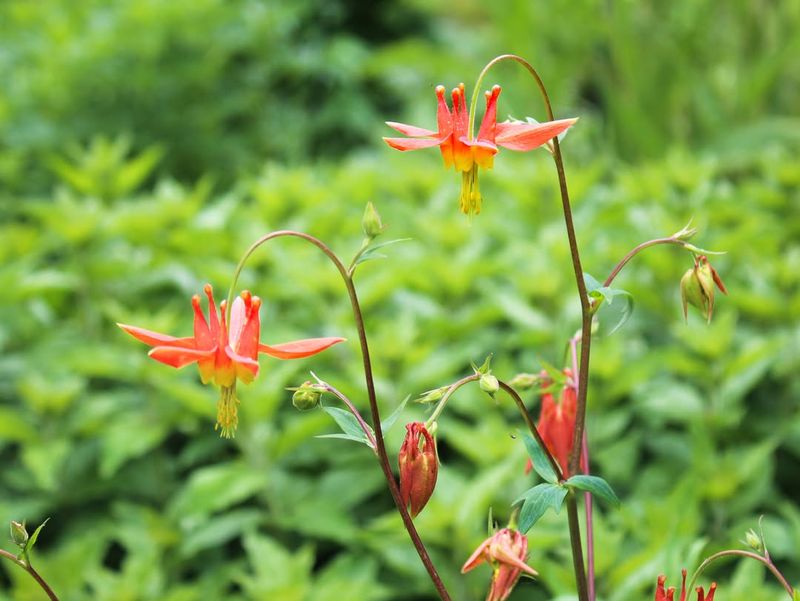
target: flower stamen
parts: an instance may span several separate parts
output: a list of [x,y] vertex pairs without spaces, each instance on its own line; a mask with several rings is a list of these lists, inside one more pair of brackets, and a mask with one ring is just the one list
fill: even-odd
[[238,410],[239,400],[236,394],[236,384],[229,386],[222,386],[220,398],[217,405],[217,422],[215,426],[215,430],[220,430],[220,436],[224,438],[233,438],[238,425]]

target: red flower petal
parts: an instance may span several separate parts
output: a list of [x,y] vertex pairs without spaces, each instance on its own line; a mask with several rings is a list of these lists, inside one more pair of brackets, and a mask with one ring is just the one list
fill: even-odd
[[258,375],[259,365],[257,361],[239,354],[234,351],[229,345],[224,348],[226,354],[234,363],[237,377],[247,384],[251,382]]
[[194,349],[196,345],[193,337],[179,338],[159,333],[134,326],[117,323],[119,327],[132,336],[145,343],[151,346],[167,346],[181,348]]
[[483,541],[470,557],[465,562],[461,569],[462,574],[466,573],[486,561],[486,558],[484,552],[492,540],[492,536]]
[[438,132],[429,130],[411,125],[394,122],[388,122],[387,120],[386,124],[396,130],[408,136],[415,137],[437,137]]
[[295,341],[274,345],[258,344],[259,351],[280,359],[295,359],[310,356],[318,353],[337,343],[344,341],[344,338],[336,337],[323,337]]
[[495,85],[490,92],[486,91],[486,109],[478,135],[478,140],[494,143],[496,134],[497,100],[501,90],[500,86]]
[[538,147],[560,134],[574,124],[578,120],[574,118],[541,123],[497,123],[495,143],[508,149],[520,151],[529,151]]
[[402,151],[415,150],[437,146],[443,143],[447,138],[443,139],[431,138],[395,138],[383,137],[384,141],[392,148]]
[[216,348],[208,350],[201,350],[168,346],[159,346],[152,349],[148,354],[152,358],[167,365],[177,368],[181,368],[187,365],[213,356],[216,351]]

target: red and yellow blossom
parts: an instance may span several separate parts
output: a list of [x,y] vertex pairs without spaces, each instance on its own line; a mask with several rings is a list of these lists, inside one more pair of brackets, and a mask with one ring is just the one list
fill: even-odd
[[[666,576],[662,575],[658,577],[655,595],[655,601],[674,601],[674,595],[676,591],[675,587],[670,587],[665,589]],[[716,589],[716,583],[711,583],[707,597],[702,586],[695,589],[697,595],[697,601],[713,601]],[[686,601],[687,597],[686,584],[687,571],[683,568],[682,573],[682,583],[679,601]]]
[[208,299],[208,320],[204,316],[199,295],[193,296],[194,324],[193,336],[180,338],[125,324],[118,324],[120,328],[139,340],[153,347],[148,354],[153,359],[176,368],[181,368],[192,363],[198,363],[201,379],[204,384],[212,382],[221,388],[221,396],[218,406],[217,424],[223,437],[232,437],[238,424],[236,388],[237,379],[247,384],[251,382],[259,373],[258,354],[263,353],[282,359],[293,359],[306,357],[320,352],[345,339],[336,337],[306,339],[269,346],[260,343],[260,298],[245,290],[232,302],[229,325],[226,319],[226,302],[222,300],[218,313],[211,286],[206,284],[204,291]]
[[470,128],[470,116],[467,109],[463,83],[452,90],[452,112],[446,101],[444,86],[437,86],[437,131],[395,122],[386,123],[408,138],[384,137],[387,144],[393,148],[403,151],[439,146],[447,169],[452,165],[462,173],[462,188],[459,207],[465,214],[478,214],[481,208],[481,196],[478,184],[478,167],[492,168],[494,156],[498,151],[499,146],[518,151],[529,151],[543,145],[569,128],[578,119],[565,119],[542,123],[514,122],[496,123],[497,101],[502,88],[496,85],[486,93],[486,109],[477,137],[473,137]]
[[508,598],[522,573],[524,572],[532,576],[537,576],[538,572],[526,564],[528,543],[526,536],[518,531],[510,528],[503,528],[490,537],[483,541],[462,567],[461,572],[465,573],[485,562],[489,563],[493,570],[492,580],[486,601],[504,601]]

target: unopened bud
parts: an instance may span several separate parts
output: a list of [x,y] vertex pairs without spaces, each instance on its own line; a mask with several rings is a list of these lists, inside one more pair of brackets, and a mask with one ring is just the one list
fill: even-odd
[[14,544],[23,549],[25,548],[29,538],[24,522],[20,523],[15,521],[10,521],[10,528],[11,538]]
[[321,398],[321,391],[316,388],[312,382],[307,381],[293,393],[292,400],[293,406],[300,411],[308,411],[318,406]]
[[400,493],[403,504],[407,507],[412,518],[419,514],[430,498],[434,490],[438,475],[438,460],[434,438],[422,422],[414,422],[406,425],[407,432],[398,456],[398,461],[400,476]]
[[490,373],[481,375],[479,382],[480,389],[489,394],[493,399],[495,394],[499,389],[499,382],[497,378]]
[[693,237],[697,233],[697,229],[691,226],[692,220],[691,220],[680,230],[672,235],[671,237],[676,240],[686,241]]
[[710,323],[714,307],[715,286],[726,295],[727,291],[717,272],[709,262],[706,256],[702,255],[695,260],[695,266],[682,276],[680,285],[683,309],[685,318],[688,318],[687,309],[689,304],[698,308]]
[[375,238],[382,233],[385,229],[383,225],[379,214],[372,203],[368,201],[362,219],[362,228],[366,236],[371,239]]
[[763,546],[761,538],[752,528],[746,532],[745,537],[745,541],[747,545],[760,554],[763,550]]
[[510,380],[509,385],[518,390],[527,390],[538,384],[541,377],[535,374],[521,373],[516,375]]
[[445,386],[435,389],[429,390],[423,393],[419,398],[415,399],[415,402],[420,403],[432,403],[437,401],[443,397],[449,386]]

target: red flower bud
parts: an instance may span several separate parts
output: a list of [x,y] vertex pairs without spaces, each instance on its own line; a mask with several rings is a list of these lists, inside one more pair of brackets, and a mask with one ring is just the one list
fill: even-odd
[[[666,576],[662,575],[658,577],[655,595],[655,601],[674,601],[675,587],[670,587],[665,590]],[[702,586],[695,589],[697,594],[697,601],[713,601],[716,589],[716,583],[712,583],[709,589],[709,593],[706,597]],[[687,571],[683,568],[682,573],[682,586],[679,601],[686,601],[687,597],[686,584]]]
[[411,516],[416,517],[426,505],[434,490],[438,474],[438,462],[435,441],[422,422],[414,422],[406,425],[407,433],[400,450],[398,460],[400,475],[400,493],[402,501],[409,510]]

